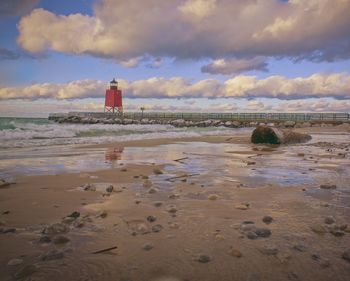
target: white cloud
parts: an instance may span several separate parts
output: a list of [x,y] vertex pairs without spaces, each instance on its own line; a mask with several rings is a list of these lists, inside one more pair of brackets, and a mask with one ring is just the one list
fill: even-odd
[[[222,82],[212,79],[208,79],[192,82],[181,77],[165,78],[159,77],[155,77],[143,80],[130,81],[124,80],[119,81],[120,88],[122,89],[125,97],[132,98],[239,98],[255,99],[258,98],[277,98],[283,100],[330,97],[337,99],[350,99],[350,75],[343,73],[337,73],[335,74],[315,74],[308,77],[287,78],[282,76],[271,76],[263,79],[259,79],[254,76],[248,76],[240,75]],[[38,84],[22,87],[10,87],[0,88],[0,100],[21,99],[27,99],[32,100],[46,98],[50,98],[59,100],[93,98],[104,97],[104,93],[108,84],[102,81],[94,80],[80,80],[62,84],[52,84],[48,83]]]
[[257,1],[253,0],[174,0],[170,1],[158,0],[141,1],[137,0],[120,1],[110,0],[101,0],[94,5],[94,15],[73,14],[66,16],[58,15],[42,9],[33,10],[29,15],[22,18],[18,25],[19,32],[18,43],[25,50],[35,53],[50,49],[55,51],[74,54],[88,54],[101,57],[110,57],[119,60],[126,60],[147,55],[155,57],[196,58],[216,58],[267,56],[284,56],[317,60],[331,60],[350,57],[350,0],[292,0],[285,2],[274,0]]
[[266,58],[262,57],[256,57],[249,59],[234,59],[236,58],[228,59],[219,59],[215,60],[211,63],[202,67],[201,71],[205,73],[216,74],[222,74],[226,75],[235,74],[247,71],[256,70],[263,71],[267,71],[267,67]]

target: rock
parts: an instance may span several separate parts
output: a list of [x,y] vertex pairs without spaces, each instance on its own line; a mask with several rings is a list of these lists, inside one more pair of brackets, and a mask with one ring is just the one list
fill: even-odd
[[64,258],[64,253],[61,251],[55,250],[51,250],[45,254],[41,256],[41,260],[44,261],[49,261],[53,260],[60,259]]
[[19,265],[23,263],[23,260],[21,259],[13,258],[15,259],[11,259],[7,264],[9,266],[14,266]]
[[147,243],[143,245],[143,248],[145,251],[149,251],[153,249],[154,247],[155,246],[151,243]]
[[238,204],[240,205],[236,205],[235,208],[241,210],[245,210],[249,209],[249,204]]
[[327,184],[323,184],[319,186],[321,187],[319,188],[324,189],[336,189],[336,185]]
[[257,235],[257,236],[265,238],[270,236],[271,234],[271,230],[266,228],[258,228],[254,231]]
[[76,211],[74,211],[74,212],[67,216],[67,217],[71,217],[75,219],[79,217],[80,217],[80,213]]
[[347,250],[343,252],[342,257],[343,259],[349,262],[350,262],[350,249],[347,249]]
[[274,245],[270,244],[266,245],[262,246],[264,247],[259,248],[259,250],[262,254],[267,255],[275,255],[279,252],[278,248]]
[[180,197],[180,195],[178,194],[171,194],[167,197],[170,199],[176,199]]
[[258,126],[253,132],[251,136],[251,142],[254,143],[282,144],[297,143],[299,143],[308,141],[311,139],[311,135],[303,134],[287,130],[281,130],[277,128],[266,126]]
[[96,217],[99,218],[106,218],[108,214],[107,211],[103,210],[104,211],[99,212]]
[[263,222],[267,224],[270,224],[273,220],[274,219],[270,216],[264,216],[262,219]]
[[69,242],[70,240],[69,238],[63,235],[57,235],[59,236],[55,236],[53,239],[53,243],[56,244],[64,244]]
[[157,188],[151,187],[148,191],[148,193],[153,194],[158,192],[159,190]]
[[288,128],[293,128],[296,124],[296,122],[294,121],[285,121],[284,124],[285,127]]
[[14,233],[16,232],[16,228],[12,228],[8,227],[6,228],[0,228],[0,233],[5,234],[10,233]]
[[330,230],[330,233],[335,236],[338,237],[340,237],[344,235],[345,234],[344,231],[339,230],[341,229],[334,229],[334,228]]
[[160,207],[164,204],[161,202],[154,202],[154,206],[156,207]]
[[44,228],[42,232],[43,234],[52,235],[60,234],[69,232],[69,227],[65,224],[60,223],[56,223],[51,225],[50,225]]
[[47,244],[52,242],[50,241],[52,241],[50,237],[46,235],[44,235],[40,237],[38,241],[40,244]]
[[196,259],[198,262],[203,263],[207,263],[211,261],[211,257],[207,255],[203,254],[199,254],[199,255]]
[[305,245],[301,244],[297,244],[292,247],[292,248],[300,252],[304,252],[308,249],[307,248]]
[[5,187],[10,185],[12,183],[10,183],[5,180],[1,178],[0,179],[0,188]]
[[157,168],[153,170],[153,173],[157,175],[163,174],[163,171],[158,168]]
[[335,223],[335,219],[333,217],[329,216],[325,218],[324,221],[325,224],[331,224]]
[[177,207],[174,205],[170,205],[166,207],[168,208],[166,210],[170,213],[176,213],[177,211]]
[[231,248],[228,253],[233,257],[237,257],[238,258],[242,257],[242,253],[238,250],[233,248]]
[[8,210],[4,211],[3,210],[2,214],[5,215],[9,214],[11,212]]
[[123,168],[119,171],[123,172],[127,172],[127,168]]
[[62,219],[62,223],[69,224],[73,223],[76,219],[73,217],[66,217]]
[[90,184],[86,184],[80,187],[85,191],[96,191],[96,187],[94,185]]
[[147,221],[151,222],[155,222],[157,219],[155,216],[151,215],[147,217]]
[[18,271],[14,274],[15,279],[26,279],[36,272],[37,271],[37,267],[34,265],[27,265],[23,267]]
[[323,225],[314,224],[316,225],[312,225],[311,228],[312,231],[318,234],[322,234],[326,233],[326,231],[325,227],[321,226]]
[[109,185],[106,189],[106,192],[111,193],[113,192],[114,188],[114,186],[113,185]]
[[141,202],[141,200],[135,200],[135,202],[134,200],[135,204],[140,204]]
[[153,185],[151,181],[147,179],[147,181],[146,179],[143,183],[143,185],[145,188],[149,188],[153,186],[151,185]]
[[218,195],[214,194],[210,194],[209,196],[208,194],[208,200],[214,201],[218,199]]
[[156,233],[159,232],[163,229],[163,226],[159,224],[152,226],[151,230],[153,230],[151,231]]
[[253,231],[249,231],[246,233],[246,237],[249,239],[254,240],[258,238],[258,235]]

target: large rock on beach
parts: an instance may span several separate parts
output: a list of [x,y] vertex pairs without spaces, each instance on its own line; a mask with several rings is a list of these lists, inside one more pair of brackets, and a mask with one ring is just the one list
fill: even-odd
[[311,138],[311,136],[307,134],[298,133],[290,130],[282,130],[274,127],[264,126],[266,125],[262,126],[258,126],[253,132],[251,136],[251,142],[256,144],[260,143],[275,144],[281,144],[300,143],[309,141]]

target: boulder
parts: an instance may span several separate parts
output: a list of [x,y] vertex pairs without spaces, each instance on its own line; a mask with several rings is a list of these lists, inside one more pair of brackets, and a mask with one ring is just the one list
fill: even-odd
[[282,130],[274,127],[264,126],[258,126],[253,132],[251,136],[251,142],[254,143],[280,144],[300,143],[309,141],[311,138],[311,136],[307,134],[298,133],[290,130]]

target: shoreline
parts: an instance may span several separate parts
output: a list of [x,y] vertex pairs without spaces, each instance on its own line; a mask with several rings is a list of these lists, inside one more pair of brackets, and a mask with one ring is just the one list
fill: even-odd
[[[1,215],[1,229],[11,231],[0,234],[1,249],[0,262],[4,280],[32,278],[36,280],[60,280],[63,276],[75,280],[78,273],[88,279],[109,280],[248,280],[249,276],[256,275],[262,280],[283,280],[292,275],[305,280],[347,280],[350,270],[348,262],[342,258],[343,253],[350,244],[350,201],[346,195],[349,179],[345,171],[341,174],[339,169],[350,169],[349,156],[349,146],[343,141],[337,146],[333,138],[346,139],[349,133],[348,128],[304,128],[297,131],[317,133],[326,139],[320,148],[317,143],[286,146],[251,145],[249,134],[234,136],[210,136],[174,139],[160,139],[75,146],[74,150],[95,149],[101,151],[121,147],[125,148],[122,154],[108,160],[115,164],[111,168],[79,173],[60,173],[53,175],[17,177],[17,183],[0,189]],[[44,230],[56,223],[65,225],[63,233],[43,234]],[[327,177],[337,189],[324,190],[319,187]],[[99,254],[91,253],[115,246],[116,249]],[[331,224],[323,223],[326,217],[332,217],[335,222]],[[263,220],[264,216],[270,216],[273,221],[266,224]],[[75,212],[80,213],[78,218],[66,219]],[[16,265],[7,265],[15,259],[22,261]],[[82,189],[88,186],[93,186],[97,191]],[[253,239],[257,229],[263,234]],[[81,159],[91,157],[87,151]],[[113,192],[106,191],[113,184]],[[44,237],[52,242],[43,243]],[[331,133],[334,137],[327,140]]]

